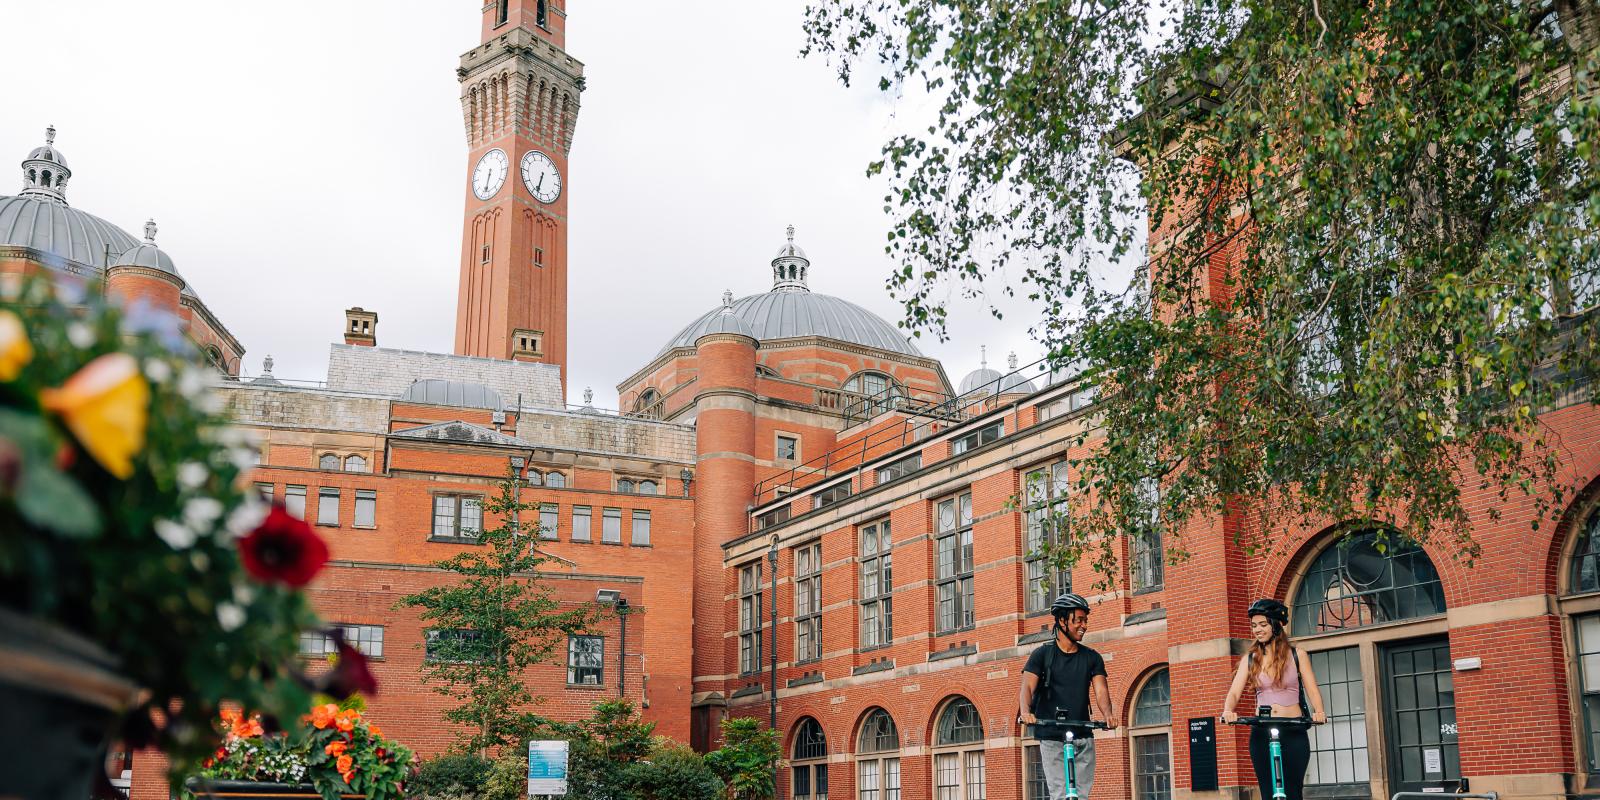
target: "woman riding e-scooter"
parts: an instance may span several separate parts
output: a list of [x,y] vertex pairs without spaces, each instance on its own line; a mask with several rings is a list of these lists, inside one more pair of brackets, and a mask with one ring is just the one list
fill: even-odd
[[[1324,705],[1308,656],[1289,644],[1285,628],[1288,622],[1288,608],[1279,600],[1264,598],[1252,603],[1247,610],[1254,642],[1246,658],[1241,661],[1226,698],[1222,718],[1229,723],[1240,721],[1236,709],[1246,686],[1256,689],[1257,703],[1264,717],[1295,719],[1320,724],[1326,721]],[[1302,791],[1310,754],[1309,736],[1304,725],[1283,725],[1272,728],[1259,724],[1252,727],[1249,745],[1252,763],[1263,798],[1281,796],[1288,800],[1302,800]],[[1281,788],[1274,786],[1272,736],[1277,736],[1281,743]]]

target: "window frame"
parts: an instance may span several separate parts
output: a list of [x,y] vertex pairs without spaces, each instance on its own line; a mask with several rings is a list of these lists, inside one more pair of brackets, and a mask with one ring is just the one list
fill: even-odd
[[[774,461],[797,462],[801,460],[801,438],[796,434],[777,432],[774,436]],[[790,444],[788,456],[784,455],[785,441]]]
[[[304,521],[306,517],[307,494],[308,486],[304,485],[285,485],[284,500],[285,511],[298,519]],[[293,499],[298,497],[298,502]],[[298,511],[295,510],[298,505]]]
[[[605,687],[605,636],[596,634],[569,634],[567,652],[567,677],[566,682],[568,687],[597,688]],[[598,644],[598,652],[581,652],[576,648],[580,641],[595,640]],[[598,664],[577,664],[576,659],[580,656],[597,656]],[[580,680],[591,672],[596,679],[591,682]]]
[[342,460],[336,453],[326,452],[320,455],[318,461],[318,469],[324,471],[341,471]]
[[812,495],[813,510],[820,509],[842,502],[852,496],[853,492],[852,480],[848,478],[818,491]]
[[[482,494],[451,492],[435,492],[430,494],[430,541],[474,543],[480,539],[483,522],[482,506],[484,498]],[[439,502],[443,499],[452,500],[452,509],[449,517],[451,533],[440,533],[440,524]],[[469,504],[476,505],[478,526],[475,530],[467,528],[464,523],[467,518],[465,511]]]
[[857,538],[858,548],[858,584],[860,592],[859,631],[858,640],[863,651],[885,647],[893,643],[893,552],[891,519],[886,517],[860,527]]
[[[441,639],[452,638],[460,640],[469,639],[484,642],[480,632],[466,628],[425,628],[423,632],[424,636],[424,663],[447,663],[462,664],[489,663],[491,655],[485,650],[479,658],[441,659],[431,651],[429,646]],[[452,636],[444,637],[444,632],[449,632]],[[473,634],[468,636],[462,634]]]
[[[574,505],[571,512],[572,518],[570,541],[584,543],[593,543],[592,505]],[[581,518],[583,525],[578,524]]]
[[540,503],[538,511],[539,527],[539,539],[546,541],[559,541],[559,505],[554,503]]
[[[373,660],[381,660],[385,658],[383,648],[384,626],[379,624],[335,622],[327,624],[326,628],[338,628],[344,632],[346,643],[354,647],[366,657]],[[337,650],[333,643],[333,638],[327,634],[325,630],[301,631],[299,655],[303,658],[323,658],[336,654]],[[307,645],[316,641],[317,647],[309,650]],[[376,636],[370,635],[376,630]]]
[[[354,489],[355,500],[352,527],[360,529],[377,529],[377,490],[365,489]],[[364,503],[368,506],[370,513],[370,521],[364,524],[362,520],[362,511]]]
[[1144,502],[1148,502],[1150,506],[1150,530],[1147,536],[1136,531],[1130,535],[1129,548],[1129,578],[1131,591],[1136,594],[1159,591],[1164,589],[1165,562],[1164,535],[1160,515],[1161,486],[1158,479],[1148,478],[1140,484],[1138,490]]
[[[1147,671],[1141,678],[1129,709],[1128,724],[1130,787],[1134,800],[1172,800],[1174,768],[1171,730],[1172,726],[1170,669],[1166,664]],[[1151,770],[1143,760],[1139,749],[1141,744],[1152,744],[1159,740],[1165,749],[1164,770]],[[1149,793],[1143,780],[1147,778],[1159,780],[1164,777],[1165,792]],[[1154,710],[1158,716],[1141,718],[1141,713]]]
[[950,440],[950,456],[956,456],[971,452],[1001,439],[1005,436],[1003,419],[984,426],[960,437]]
[[[318,487],[317,499],[318,498],[316,525],[322,527],[340,527],[340,516],[342,499],[340,487]],[[331,520],[328,512],[331,507]]]
[[636,547],[651,547],[651,511],[647,509],[631,509],[631,516],[629,545]]
[[[1068,525],[1067,514],[1070,497],[1069,461],[1061,460],[1036,466],[1023,473],[1023,572],[1024,610],[1029,616],[1047,614],[1055,597],[1072,589],[1070,570],[1051,570],[1043,548],[1056,546],[1067,533],[1059,530]],[[1035,589],[1036,585],[1042,585],[1042,592]]]
[[[875,475],[875,485],[882,485],[898,480],[922,469],[922,453],[918,451],[877,468]],[[913,466],[906,467],[907,463]]]
[[621,507],[602,507],[602,519],[601,544],[622,546],[621,527]]
[[[862,717],[856,739],[856,774],[857,800],[901,800],[901,744],[897,726],[889,712],[881,707],[872,707]],[[888,737],[893,741],[889,746],[883,746],[883,726],[877,722],[881,719],[887,722]],[[872,768],[874,785],[868,788],[866,777],[868,767]],[[868,738],[869,732],[875,733],[870,744]]]
[[822,547],[820,539],[792,548],[795,647],[794,656],[796,665],[817,661],[822,658]]
[[[813,716],[804,716],[796,723],[790,753],[791,797],[795,800],[827,800],[829,788],[828,771],[829,761],[826,734],[820,723]],[[807,788],[803,794],[800,789],[803,782]],[[804,782],[800,780],[802,774],[807,778]],[[802,755],[802,747],[809,751]],[[821,752],[810,752],[814,749]]]
[[740,649],[739,671],[741,676],[759,673],[762,665],[763,636],[765,607],[764,602],[763,563],[758,559],[738,567],[739,585],[739,609],[738,614]]
[[[974,580],[975,570],[973,492],[969,489],[935,502],[935,531],[934,544],[935,566],[935,635],[943,635],[972,628],[975,624],[974,596]],[[950,509],[948,524],[944,511]],[[945,559],[947,543],[950,559]]]
[[[930,781],[934,800],[969,800],[986,797],[986,738],[982,723],[982,716],[976,705],[964,696],[957,695],[944,702],[935,718],[933,744],[929,749],[931,770]],[[975,737],[958,739],[947,737],[945,719],[962,705],[971,708],[975,726],[960,726],[977,729]],[[946,764],[954,763],[953,783],[946,783]],[[961,723],[957,719],[952,725],[953,730]],[[977,772],[977,780],[973,780],[974,765]]]
[[[1428,619],[1444,615],[1448,608],[1438,570],[1424,549],[1401,540],[1397,532],[1388,532],[1387,552],[1380,554],[1383,561],[1383,574],[1364,583],[1358,579],[1340,580],[1344,584],[1373,585],[1388,577],[1388,586],[1347,593],[1342,588],[1337,596],[1331,594],[1335,584],[1325,581],[1321,595],[1312,595],[1313,579],[1337,577],[1341,572],[1348,576],[1348,552],[1368,537],[1376,537],[1380,531],[1372,528],[1352,527],[1341,531],[1321,545],[1301,568],[1294,590],[1289,630],[1291,637],[1355,631],[1363,628]],[[1437,609],[1429,613],[1390,616],[1379,606],[1380,594],[1397,596],[1402,589],[1416,592],[1432,587]],[[1401,558],[1411,559],[1411,568],[1424,564],[1432,574],[1432,580],[1397,586],[1393,580],[1394,563]],[[1350,625],[1347,618],[1340,618],[1337,625],[1329,625],[1321,611],[1334,603],[1360,606],[1352,611],[1358,621]],[[1329,554],[1337,554],[1331,569],[1324,561]],[[1362,616],[1371,616],[1370,621],[1361,621]]]
[[[351,454],[344,457],[341,462],[341,470],[345,472],[363,474],[369,473],[367,458],[359,454]],[[358,468],[352,469],[352,462],[360,462],[356,465]]]

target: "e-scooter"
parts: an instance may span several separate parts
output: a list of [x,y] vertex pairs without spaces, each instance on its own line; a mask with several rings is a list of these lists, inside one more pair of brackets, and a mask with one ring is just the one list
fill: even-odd
[[1267,726],[1270,734],[1269,751],[1272,779],[1272,800],[1285,800],[1286,796],[1280,730],[1297,729],[1308,730],[1312,725],[1319,724],[1306,717],[1275,717],[1271,715],[1271,707],[1263,706],[1258,709],[1258,716],[1240,716],[1233,724],[1245,725],[1253,727]]
[[1077,784],[1075,758],[1077,750],[1075,742],[1074,729],[1083,728],[1109,730],[1109,726],[1104,722],[1089,720],[1068,720],[1065,712],[1058,712],[1053,722],[1036,724],[1036,729],[1048,725],[1063,733],[1063,751],[1066,785],[1066,797],[1070,800],[1080,800]]

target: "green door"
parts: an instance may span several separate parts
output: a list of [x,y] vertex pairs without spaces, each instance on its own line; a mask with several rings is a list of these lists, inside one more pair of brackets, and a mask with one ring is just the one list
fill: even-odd
[[1448,641],[1443,638],[1386,646],[1383,651],[1385,696],[1386,740],[1389,764],[1390,791],[1455,791],[1461,778],[1452,669]]

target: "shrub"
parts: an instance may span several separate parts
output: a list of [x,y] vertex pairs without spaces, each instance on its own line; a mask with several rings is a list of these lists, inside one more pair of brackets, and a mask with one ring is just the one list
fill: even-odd
[[624,785],[641,800],[719,800],[724,792],[724,784],[707,764],[704,758],[686,746],[667,740],[658,740],[648,760],[629,765]]
[[475,754],[446,754],[429,759],[421,764],[417,773],[407,783],[408,795],[444,798],[448,797],[475,796],[480,793],[489,777],[493,765],[490,761]]

